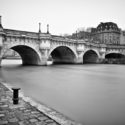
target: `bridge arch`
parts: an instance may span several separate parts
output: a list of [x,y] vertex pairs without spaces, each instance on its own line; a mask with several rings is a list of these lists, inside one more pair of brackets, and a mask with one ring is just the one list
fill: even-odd
[[120,53],[112,52],[113,53],[108,53],[105,55],[105,59],[107,63],[114,63],[116,64],[119,63],[117,64],[121,63],[125,63],[125,55],[124,55]]
[[75,52],[69,47],[65,46],[56,46],[58,47],[54,47],[49,53],[49,54],[52,58],[54,64],[66,64],[71,63],[69,64],[74,63],[76,62],[76,57],[77,57]]
[[33,48],[29,46],[25,45],[16,45],[14,46],[10,46],[9,48],[5,49],[2,55],[3,58],[4,54],[9,50],[7,49],[11,49],[15,51],[21,56],[22,60],[22,64],[25,65],[40,65],[41,60],[40,62],[40,56],[38,52]]
[[84,53],[83,58],[83,62],[84,64],[89,63],[98,63],[99,59],[98,61],[99,57],[99,53],[95,50],[89,49],[91,50],[86,50]]

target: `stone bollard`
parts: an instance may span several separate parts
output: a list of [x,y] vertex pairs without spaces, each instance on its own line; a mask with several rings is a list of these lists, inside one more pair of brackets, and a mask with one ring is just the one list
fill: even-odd
[[19,96],[18,92],[19,93],[20,88],[12,88],[13,92],[13,104],[18,104],[19,100],[18,94]]

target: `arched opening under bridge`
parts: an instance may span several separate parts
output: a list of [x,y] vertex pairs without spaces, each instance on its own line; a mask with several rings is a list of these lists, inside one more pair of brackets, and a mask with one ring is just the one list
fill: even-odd
[[[22,60],[22,64],[25,65],[36,65],[40,64],[40,59],[38,54],[33,48],[23,45],[19,45],[9,48],[17,52],[21,58]],[[5,58],[5,54],[4,53],[3,58]]]
[[93,64],[98,63],[98,56],[96,52],[92,50],[89,50],[86,52],[85,53],[83,56],[83,64]]
[[60,46],[56,48],[51,52],[51,56],[53,63],[54,64],[71,64],[75,63],[76,58],[75,53],[68,47],[64,46]]
[[120,64],[124,63],[125,65],[125,55],[118,53],[110,53],[105,56],[106,63],[115,64]]

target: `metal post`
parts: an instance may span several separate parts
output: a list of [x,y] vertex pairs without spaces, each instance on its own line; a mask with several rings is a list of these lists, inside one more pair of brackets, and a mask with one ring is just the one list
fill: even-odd
[[18,104],[19,100],[18,93],[20,89],[21,88],[12,88],[13,92],[13,104]]

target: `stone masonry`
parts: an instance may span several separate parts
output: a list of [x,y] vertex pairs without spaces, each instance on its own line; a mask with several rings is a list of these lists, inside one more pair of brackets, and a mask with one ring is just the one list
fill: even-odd
[[0,125],[59,125],[58,123],[44,114],[38,110],[37,111],[36,107],[31,106],[28,102],[26,102],[22,99],[20,97],[19,104],[17,105],[13,105],[12,96],[12,92],[2,84],[0,82]]

